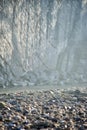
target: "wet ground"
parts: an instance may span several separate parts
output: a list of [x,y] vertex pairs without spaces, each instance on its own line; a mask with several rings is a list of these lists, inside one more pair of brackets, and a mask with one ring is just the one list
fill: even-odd
[[74,85],[70,85],[72,86],[68,85],[63,86],[61,85],[62,86],[56,85],[44,85],[40,86],[42,85],[34,86],[25,86],[23,87],[19,86],[11,87],[13,86],[2,88],[0,88],[0,93],[11,93],[14,92],[12,93],[21,92],[27,91],[28,92],[33,91],[33,92],[38,90],[39,91],[50,90],[54,90],[58,89],[63,90],[61,89],[68,90],[73,90],[80,89],[82,92],[86,87],[87,89],[87,83],[83,83],[85,84]]

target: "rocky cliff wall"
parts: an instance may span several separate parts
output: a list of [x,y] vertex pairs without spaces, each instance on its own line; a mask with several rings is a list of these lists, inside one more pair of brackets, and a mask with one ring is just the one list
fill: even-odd
[[23,86],[27,85],[50,84],[56,84],[63,85],[68,84],[72,85],[81,84],[87,82],[87,0],[0,0],[0,86],[13,86],[18,85]]

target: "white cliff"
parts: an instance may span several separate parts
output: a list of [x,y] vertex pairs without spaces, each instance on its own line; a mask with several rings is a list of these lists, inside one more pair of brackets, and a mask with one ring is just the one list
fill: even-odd
[[18,85],[22,86],[29,85],[53,84],[64,85],[68,84],[72,85],[73,84],[75,85],[80,84],[87,83],[87,0],[1,0],[0,3],[0,86],[9,86]]

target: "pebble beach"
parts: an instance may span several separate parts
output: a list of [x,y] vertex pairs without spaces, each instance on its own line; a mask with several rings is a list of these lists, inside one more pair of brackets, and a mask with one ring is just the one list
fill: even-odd
[[0,130],[87,130],[87,88],[85,88],[81,90],[80,89],[70,90],[61,89],[37,91],[27,91],[11,93],[1,93],[0,96]]

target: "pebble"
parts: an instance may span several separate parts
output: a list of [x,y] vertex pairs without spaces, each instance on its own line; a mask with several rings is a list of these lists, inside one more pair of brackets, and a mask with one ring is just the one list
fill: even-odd
[[84,128],[87,129],[87,122],[83,124]]
[[4,120],[3,119],[2,115],[0,115],[0,121]]
[[82,90],[78,90],[72,91],[74,90],[66,91],[62,90],[62,92],[58,88],[57,92],[56,90],[45,91],[25,93],[21,92],[22,93],[1,94],[0,95],[0,130],[23,130],[27,130],[31,129],[32,130],[37,129],[46,130],[83,130],[87,129],[87,101],[86,103],[87,96],[86,91],[84,95],[81,91]]
[[0,109],[2,109],[6,107],[6,106],[5,102],[1,101],[3,102],[0,102]]

